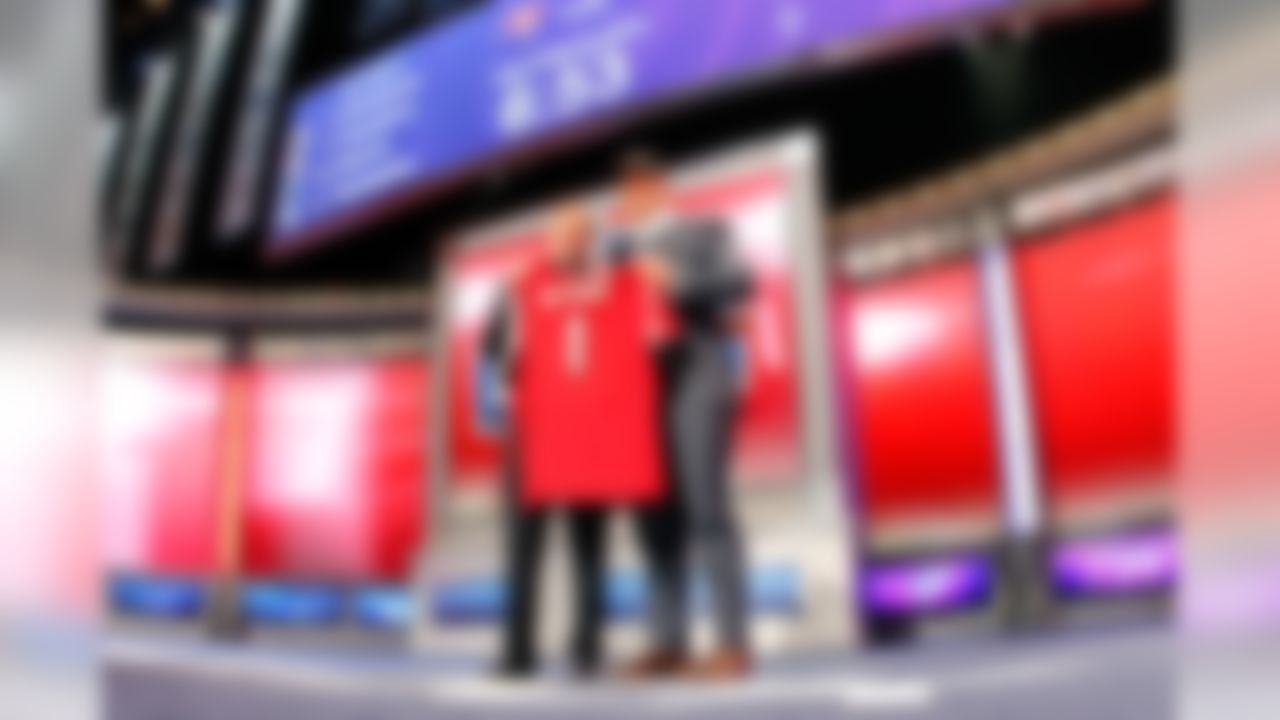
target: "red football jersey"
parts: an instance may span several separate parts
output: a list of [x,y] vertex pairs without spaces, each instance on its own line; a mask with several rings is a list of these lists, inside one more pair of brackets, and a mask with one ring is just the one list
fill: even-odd
[[522,500],[526,506],[640,504],[658,501],[665,491],[659,420],[658,382],[650,345],[663,325],[660,301],[635,270],[615,269],[578,277],[568,276],[543,262],[524,274],[517,283],[515,296],[518,355],[514,383],[520,457]]

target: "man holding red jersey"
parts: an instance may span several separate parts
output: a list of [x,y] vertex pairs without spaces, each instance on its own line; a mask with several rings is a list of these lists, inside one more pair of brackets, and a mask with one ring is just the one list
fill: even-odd
[[647,277],[633,266],[595,263],[591,250],[594,235],[587,210],[580,203],[565,201],[555,208],[542,253],[512,280],[504,300],[486,332],[484,352],[489,361],[500,363],[510,403],[508,449],[508,600],[500,673],[519,676],[530,674],[537,667],[534,634],[541,549],[549,512],[563,512],[568,522],[576,580],[577,614],[571,652],[573,666],[582,675],[597,671],[601,653],[603,612],[602,583],[606,511],[612,506],[643,507],[657,503],[665,494],[657,369],[652,364],[651,346],[661,329],[664,309]]

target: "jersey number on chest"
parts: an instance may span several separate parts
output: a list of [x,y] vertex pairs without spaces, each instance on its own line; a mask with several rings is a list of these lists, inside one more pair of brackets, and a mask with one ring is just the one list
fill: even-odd
[[578,376],[583,375],[587,372],[590,362],[590,349],[591,339],[590,326],[580,313],[573,313],[568,316],[562,325],[562,359],[566,373],[571,376]]

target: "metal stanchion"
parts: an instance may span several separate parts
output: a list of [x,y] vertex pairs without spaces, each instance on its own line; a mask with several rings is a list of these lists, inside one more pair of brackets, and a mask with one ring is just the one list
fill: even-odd
[[997,416],[1004,531],[998,552],[1004,606],[1002,614],[1005,626],[1014,631],[1043,627],[1048,621],[1049,602],[1045,566],[1045,540],[1042,481],[1030,390],[1028,384],[1016,290],[1009,262],[1009,250],[1005,231],[994,210],[981,210],[975,217],[984,316],[986,320],[992,389]]
[[205,615],[205,628],[213,638],[229,640],[242,638],[246,629],[240,602],[244,560],[243,543],[243,509],[246,480],[249,400],[249,373],[250,338],[247,329],[235,328],[228,333],[225,359],[228,385],[223,413],[217,518],[217,569],[209,590],[209,600]]

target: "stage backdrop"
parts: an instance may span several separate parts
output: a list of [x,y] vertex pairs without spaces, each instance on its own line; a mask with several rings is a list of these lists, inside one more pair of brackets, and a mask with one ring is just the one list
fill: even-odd
[[[832,433],[829,360],[816,175],[817,143],[808,133],[796,133],[716,154],[675,168],[676,199],[684,214],[723,221],[754,276],[757,291],[745,309],[738,362],[741,402],[732,455],[732,471],[752,562],[751,597],[757,612],[780,623],[769,633],[776,646],[847,644],[848,591],[846,538]],[[457,622],[495,622],[501,610],[501,450],[482,369],[477,365],[477,340],[506,282],[538,246],[548,220],[545,205],[453,237],[440,268],[440,322],[434,339],[442,364],[439,402],[447,422],[442,423],[434,500],[442,524],[426,582],[428,642],[448,642]],[[636,616],[642,603],[643,580],[628,527],[618,534],[610,593],[614,616]],[[604,229],[612,197],[606,188],[587,197]],[[472,647],[488,648],[491,638]]]

